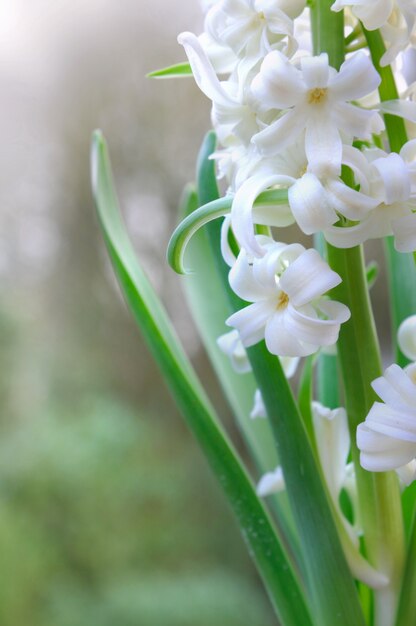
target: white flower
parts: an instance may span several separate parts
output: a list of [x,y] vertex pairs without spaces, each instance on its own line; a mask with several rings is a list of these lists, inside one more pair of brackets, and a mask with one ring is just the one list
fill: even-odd
[[388,154],[379,149],[365,150],[362,154],[362,161],[361,170],[364,175],[359,182],[362,184],[363,178],[367,181],[367,193],[376,201],[373,209],[368,210],[357,224],[345,227],[329,226],[324,232],[325,238],[333,245],[339,247],[351,247],[362,243],[369,239],[378,238],[394,234],[396,249],[401,252],[411,252],[416,249],[416,141],[412,140],[405,144],[399,154],[392,153]]
[[385,127],[378,113],[362,109],[348,102],[362,97],[376,89],[381,79],[364,52],[358,52],[345,61],[338,72],[329,66],[327,53],[312,57],[304,57],[300,59],[301,69],[297,69],[286,57],[276,50],[267,55],[263,62],[259,73],[253,80],[251,89],[258,102],[259,110],[279,109],[283,111],[276,121],[253,137],[254,142],[262,154],[270,156],[278,153],[297,138],[305,128],[305,148],[308,161],[313,164],[316,172],[339,174],[342,158],[342,133],[351,140],[355,137],[370,139],[372,134],[380,132]]
[[[233,231],[241,246],[256,256],[261,255],[261,251],[255,240],[253,223],[282,227],[291,224],[295,220],[304,233],[311,234],[324,230],[339,220],[340,215],[351,220],[361,220],[380,203],[380,199],[370,196],[370,185],[365,175],[366,169],[369,170],[369,165],[359,150],[350,146],[343,146],[342,164],[347,165],[353,172],[361,191],[348,187],[338,176],[316,176],[313,172],[313,167],[308,166],[302,136],[294,144],[275,157],[264,159],[254,166],[249,178],[240,185],[234,197],[231,214]],[[266,207],[254,207],[254,202],[261,192],[274,186],[288,187],[288,204],[271,205]]]
[[[246,352],[237,330],[233,330],[222,335],[217,339],[217,343],[221,351],[229,357],[234,371],[242,374],[251,371],[251,366]],[[282,357],[280,360],[284,373],[288,379],[294,376],[300,359],[296,357]],[[266,414],[260,392],[257,390],[255,395],[254,406],[250,417],[257,417],[264,413],[264,418]],[[257,413],[258,411],[259,415],[252,413]]]
[[416,361],[416,314],[406,318],[399,327],[397,335],[398,343],[400,349],[404,355],[412,361]]
[[252,303],[229,317],[226,323],[239,330],[242,341],[246,347],[253,345],[264,338],[269,351],[279,356],[304,356],[316,352],[320,346],[333,345],[337,340],[341,323],[349,319],[350,314],[348,308],[343,304],[323,298],[323,294],[340,283],[341,279],[321,258],[316,250],[312,249],[307,250],[299,244],[286,245],[265,237],[258,237],[264,248],[264,257],[251,259],[242,249],[229,275],[229,281],[232,289],[242,299]]
[[405,49],[410,44],[414,45],[415,33],[414,33],[416,18],[416,5],[414,0],[337,0],[332,6],[332,10],[339,11],[346,7],[350,7],[355,15],[364,25],[367,30],[372,30],[381,29],[382,36],[387,45],[387,50],[381,60],[381,65],[385,66],[391,63],[400,51]]
[[411,372],[405,371],[395,364],[394,364],[387,368],[383,376],[373,381],[372,386],[384,403],[376,402],[373,405],[364,422],[357,427],[357,445],[361,452],[360,463],[364,469],[377,472],[398,469],[412,461],[416,456],[416,380],[411,376]]
[[211,38],[219,44],[227,46],[239,57],[244,57],[245,62],[251,59],[252,64],[256,62],[271,50],[277,47],[281,48],[287,53],[294,51],[293,28],[292,18],[296,17],[304,8],[305,0],[296,0],[291,2],[287,0],[219,0],[209,11],[205,19],[204,28]]
[[251,367],[247,355],[246,351],[241,341],[238,331],[234,330],[222,335],[217,339],[217,343],[221,351],[229,357],[233,368],[238,373],[245,373],[251,371]]

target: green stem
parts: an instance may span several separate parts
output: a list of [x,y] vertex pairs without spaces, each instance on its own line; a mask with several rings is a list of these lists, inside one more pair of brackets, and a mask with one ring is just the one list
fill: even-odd
[[[328,245],[328,259],[331,266],[342,278],[342,284],[332,291],[334,298],[348,305],[351,311],[351,320],[342,326],[338,345],[339,361],[344,384],[351,437],[352,456],[354,461],[366,550],[371,563],[390,577],[389,587],[375,592],[375,621],[378,626],[391,626],[394,619],[403,561],[404,549],[403,527],[399,489],[396,476],[391,473],[372,474],[363,470],[359,462],[359,454],[355,441],[356,428],[365,418],[375,398],[370,382],[381,375],[381,359],[368,291],[362,249],[358,247],[347,250],[338,249]],[[338,69],[344,60],[345,50],[342,13],[333,14],[330,9],[333,0],[316,0],[311,9],[315,55],[327,51],[331,65]]]

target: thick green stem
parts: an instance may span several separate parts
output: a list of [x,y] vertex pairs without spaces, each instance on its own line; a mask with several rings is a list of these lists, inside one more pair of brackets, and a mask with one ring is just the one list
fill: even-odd
[[[392,626],[394,619],[404,557],[404,544],[400,497],[397,480],[394,474],[372,474],[363,470],[360,465],[355,439],[357,425],[364,420],[375,398],[370,382],[381,375],[380,352],[368,292],[363,254],[360,247],[344,250],[328,246],[328,259],[331,266],[342,278],[342,284],[333,291],[334,298],[348,305],[351,311],[351,320],[342,326],[338,347],[340,366],[344,385],[352,446],[352,455],[355,467],[360,506],[361,520],[364,532],[366,552],[372,564],[390,577],[390,586],[375,592],[375,623],[379,626]],[[342,13],[331,13],[332,0],[315,0],[311,8],[315,55],[327,51],[331,65],[338,69],[344,60],[345,51]]]

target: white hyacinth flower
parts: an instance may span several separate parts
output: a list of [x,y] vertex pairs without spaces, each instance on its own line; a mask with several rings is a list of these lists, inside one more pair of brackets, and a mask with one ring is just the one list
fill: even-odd
[[397,335],[398,344],[403,354],[412,361],[415,362],[416,360],[416,314],[406,318],[399,327]]
[[295,50],[293,35],[293,19],[299,15],[305,6],[305,0],[219,0],[207,13],[203,27],[210,37],[219,44],[229,47],[237,57],[244,58],[244,62],[255,63],[273,49],[279,46],[287,55]]
[[[217,344],[222,352],[228,356],[235,372],[243,374],[251,371],[251,366],[246,352],[237,330],[233,330],[218,337]],[[299,362],[299,357],[282,357],[280,360],[284,373],[288,379],[294,376]],[[257,411],[265,415],[265,411],[260,392],[257,389],[254,404],[252,413]],[[259,416],[251,414],[251,418]]]
[[340,11],[346,7],[349,7],[357,18],[362,21],[366,29],[371,31],[379,28],[388,48],[381,60],[381,66],[385,66],[393,62],[399,52],[411,45],[415,45],[416,5],[414,0],[336,0],[332,6],[332,10],[336,11]]
[[387,368],[383,376],[373,381],[372,386],[384,403],[375,402],[365,420],[357,429],[357,445],[361,452],[360,457],[361,464],[364,469],[377,472],[399,469],[414,460],[416,456],[416,380],[412,375],[412,371],[406,371],[394,364]]
[[221,351],[229,357],[233,368],[238,373],[246,373],[252,370],[247,355],[246,351],[241,341],[238,331],[233,330],[222,335],[217,339],[217,343]]
[[333,272],[314,249],[307,250],[299,244],[287,245],[275,242],[269,237],[259,237],[265,252],[264,257],[251,259],[244,250],[241,250],[235,264],[230,271],[229,280],[231,288],[242,299],[252,303],[229,317],[226,323],[239,331],[243,344],[248,347],[265,338],[267,349],[273,354],[280,356],[306,356],[314,353],[322,346],[332,345],[337,341],[341,323],[347,321],[350,316],[349,309],[344,304],[326,299],[323,295],[341,282],[339,275]]
[[316,173],[339,173],[342,159],[342,142],[341,133],[351,140],[355,137],[370,139],[372,134],[381,132],[385,126],[381,118],[375,111],[365,110],[348,102],[364,97],[378,87],[381,78],[364,52],[358,52],[345,61],[338,72],[329,66],[328,55],[324,53],[318,56],[300,58],[300,70],[278,51],[273,51],[267,55],[263,62],[259,73],[253,80],[251,88],[260,111],[278,109],[282,111],[277,120],[273,122],[253,137],[253,141],[264,156],[273,156],[295,141],[305,128],[305,150],[308,161],[313,164]]
[[[376,206],[367,212],[357,224],[345,227],[329,226],[324,232],[325,238],[333,245],[339,247],[352,247],[371,239],[394,235],[396,249],[401,252],[411,252],[416,250],[416,141],[412,140],[405,144],[399,154],[393,153],[389,154],[379,149],[365,150],[362,154],[362,160],[361,169],[369,187],[366,192],[376,201]],[[361,185],[364,178],[359,179]]]

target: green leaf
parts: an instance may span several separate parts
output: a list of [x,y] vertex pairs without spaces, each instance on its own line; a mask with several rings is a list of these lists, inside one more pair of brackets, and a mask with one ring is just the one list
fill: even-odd
[[[228,357],[222,353],[217,344],[216,339],[230,329],[225,326],[225,320],[234,311],[224,284],[228,284],[228,276],[229,268],[222,259],[219,242],[221,226],[220,220],[216,220],[197,232],[190,243],[187,254],[195,272],[182,278],[189,306],[205,348],[246,443],[261,473],[274,469],[278,464],[277,454],[268,420],[251,420],[250,415],[253,404],[254,394],[257,386],[252,371],[241,374],[234,372]],[[186,216],[194,210],[197,203],[204,203],[217,199],[218,192],[214,161],[210,157],[216,147],[215,133],[209,132],[204,138],[197,160],[198,195],[189,187],[183,199],[183,209],[179,212]],[[269,503],[275,512],[280,533],[293,554],[299,559],[299,545],[285,491],[270,498]]]
[[[226,196],[207,203],[200,207],[185,218],[178,226],[172,235],[168,245],[167,258],[169,264],[176,273],[183,274],[191,273],[191,270],[186,270],[184,266],[184,256],[188,243],[195,233],[203,226],[210,222],[226,215],[230,213],[232,204],[232,197]],[[283,204],[287,203],[287,189],[279,189],[264,192],[260,194],[255,203],[255,206],[262,206],[274,204]]]
[[155,78],[159,79],[174,78],[189,77],[193,75],[190,64],[185,62],[169,66],[165,68],[157,70],[151,72],[146,75],[147,78]]
[[305,359],[299,384],[298,399],[298,405],[312,449],[316,452],[316,444],[313,423],[312,409],[313,393],[313,380],[314,354]]
[[194,211],[181,222],[172,235],[168,245],[167,258],[169,264],[176,273],[183,274],[193,273],[189,270],[186,270],[184,266],[184,256],[186,248],[193,235],[203,226],[211,221],[228,214],[231,209],[232,199],[226,197],[210,202]]
[[248,349],[251,364],[261,392],[274,433],[289,498],[300,539],[315,622],[321,626],[364,626],[364,619],[357,595],[357,591],[343,552],[324,485],[320,477],[320,471],[311,447],[300,415],[291,390],[278,359],[269,353],[264,341]]
[[257,496],[252,484],[235,451],[221,427],[213,409],[180,344],[165,312],[139,264],[121,218],[113,185],[110,165],[105,142],[99,131],[93,135],[92,150],[92,177],[93,191],[104,238],[119,282],[130,309],[145,338],[152,353],[188,426],[198,441],[206,457],[224,490],[237,518],[251,554],[256,563],[283,626],[313,626],[295,575],[274,531],[271,520]]

